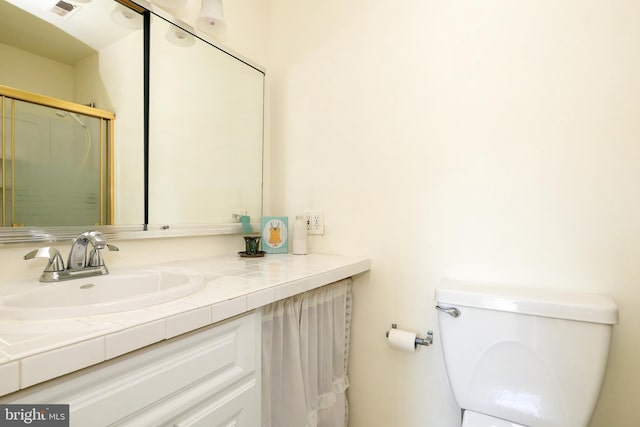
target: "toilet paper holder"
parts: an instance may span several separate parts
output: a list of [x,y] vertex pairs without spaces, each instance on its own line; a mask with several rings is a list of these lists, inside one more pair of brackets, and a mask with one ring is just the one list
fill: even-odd
[[[416,337],[415,341],[415,345],[429,346],[429,345],[433,344],[433,331],[429,330],[427,332],[427,336],[424,338]],[[391,326],[392,329],[397,329],[397,324],[393,323]],[[389,336],[389,332],[388,330],[385,335],[388,339]]]

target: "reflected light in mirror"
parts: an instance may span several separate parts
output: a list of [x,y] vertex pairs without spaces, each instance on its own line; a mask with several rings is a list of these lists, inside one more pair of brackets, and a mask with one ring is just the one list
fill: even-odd
[[165,36],[168,41],[173,44],[179,46],[183,47],[187,47],[195,45],[195,40],[194,36],[185,31],[178,27],[169,28]]
[[142,15],[139,14],[126,7],[120,5],[116,5],[111,14],[111,19],[117,24],[125,28],[137,30],[142,28],[143,22]]
[[202,0],[202,4],[200,12],[196,21],[197,28],[203,31],[208,32],[224,30],[225,28],[223,10],[222,0]]

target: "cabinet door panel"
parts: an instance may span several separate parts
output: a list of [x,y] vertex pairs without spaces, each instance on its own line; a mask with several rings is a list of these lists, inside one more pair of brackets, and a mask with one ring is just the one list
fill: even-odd
[[[57,403],[70,404],[70,418],[72,426],[129,424],[130,420],[142,418],[151,422],[141,425],[160,425],[213,396],[225,393],[227,389],[248,378],[259,381],[260,337],[258,314],[254,313],[224,323],[163,342],[101,364],[13,394],[2,399],[2,403]],[[259,401],[259,386],[256,394]]]
[[255,394],[259,394],[256,381],[252,380],[237,387],[216,399],[212,400],[192,409],[189,413],[170,424],[176,427],[255,427],[259,425],[260,421],[260,406],[256,403]]

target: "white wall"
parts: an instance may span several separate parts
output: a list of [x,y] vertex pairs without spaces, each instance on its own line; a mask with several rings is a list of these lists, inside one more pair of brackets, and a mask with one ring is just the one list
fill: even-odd
[[[350,372],[351,427],[450,427],[460,418],[446,381],[432,299],[434,289],[443,277],[451,277],[611,294],[620,306],[620,324],[615,327],[607,375],[592,427],[631,427],[640,425],[636,402],[640,387],[640,339],[635,328],[640,320],[640,30],[640,4],[629,0],[611,3],[572,0],[525,2],[418,1],[386,2],[371,0],[307,2],[270,0],[268,89],[271,99],[272,212],[291,216],[305,208],[324,209],[327,235],[310,240],[311,250],[366,254],[372,258],[372,272],[355,283],[353,340]],[[413,355],[389,350],[383,334],[394,321],[408,330],[434,329],[436,345]]]
[[115,131],[115,224],[140,224],[144,222],[144,171],[142,166],[144,157],[143,143],[144,133],[144,92],[142,87],[144,83],[143,62],[143,31],[136,31],[101,50],[96,65],[100,81],[85,100],[96,102],[96,106],[114,112],[116,116]]
[[95,107],[115,113],[114,157],[115,161],[115,224],[142,224],[144,220],[144,171],[142,167],[144,155],[143,148],[144,127],[143,90],[144,79],[143,66],[143,31],[140,29],[114,42],[94,54],[88,56],[74,65],[75,83],[74,101],[81,104],[93,103]]

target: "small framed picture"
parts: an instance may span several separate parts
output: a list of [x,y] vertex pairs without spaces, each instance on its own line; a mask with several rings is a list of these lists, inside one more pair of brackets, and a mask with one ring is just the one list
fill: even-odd
[[262,217],[261,228],[261,242],[263,251],[274,254],[279,253],[288,253],[288,217],[272,216],[266,216]]

